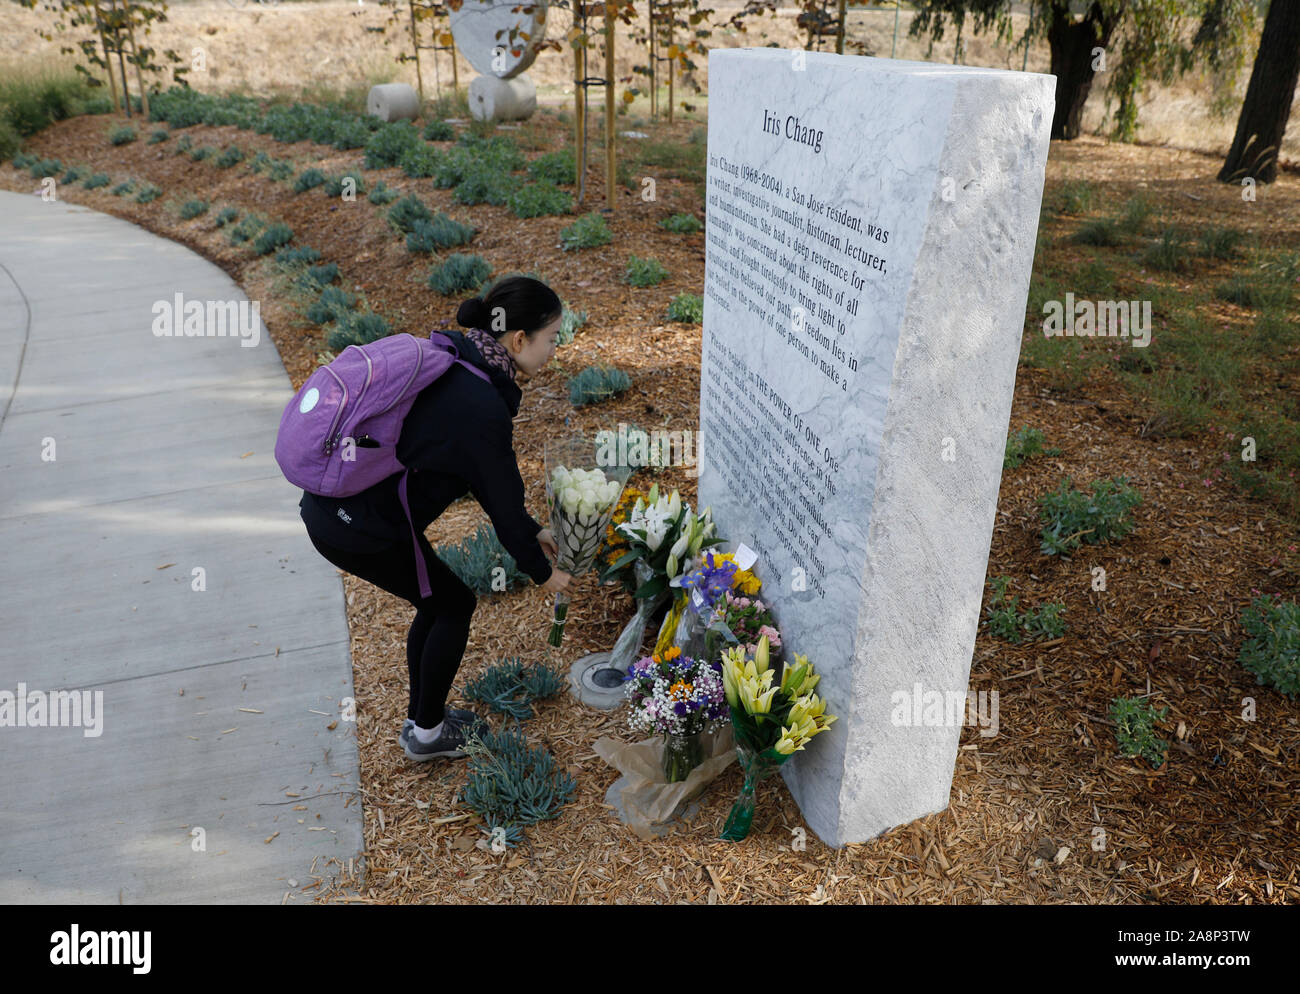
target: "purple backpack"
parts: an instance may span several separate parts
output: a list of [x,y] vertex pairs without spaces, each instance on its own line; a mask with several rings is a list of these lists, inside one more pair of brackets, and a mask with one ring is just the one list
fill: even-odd
[[315,369],[283,411],[275,447],[275,457],[288,482],[318,496],[338,498],[355,495],[401,471],[398,494],[411,531],[422,598],[431,596],[426,563],[419,547],[407,497],[408,471],[397,458],[396,448],[405,418],[418,393],[458,362],[489,383],[489,375],[461,358],[451,339],[435,330],[426,341],[405,333],[386,337],[364,345],[349,345],[329,364]]

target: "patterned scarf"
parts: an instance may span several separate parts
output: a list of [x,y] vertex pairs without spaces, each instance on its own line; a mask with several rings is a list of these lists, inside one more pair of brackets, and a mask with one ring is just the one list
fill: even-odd
[[517,368],[514,358],[506,348],[498,342],[496,338],[487,331],[477,328],[461,329],[463,334],[475,344],[488,364],[499,369],[511,378],[511,382],[515,380]]

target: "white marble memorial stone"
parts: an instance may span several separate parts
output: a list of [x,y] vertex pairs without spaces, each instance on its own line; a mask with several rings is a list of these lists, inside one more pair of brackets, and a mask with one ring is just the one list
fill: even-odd
[[449,16],[450,26],[457,49],[481,75],[507,79],[521,74],[532,64],[545,37],[547,4],[543,2],[533,4],[514,2],[510,0],[464,0],[460,7],[451,11]]
[[[806,653],[823,676],[818,689],[839,721],[781,768],[810,828],[833,846],[856,842],[946,807],[963,722],[1034,250],[1054,100],[1053,76],[766,48],[710,51],[705,295],[701,371],[699,506],[711,506],[721,534],[757,550],[763,600],[771,602],[789,652]],[[997,730],[990,697],[984,709],[977,735]]]

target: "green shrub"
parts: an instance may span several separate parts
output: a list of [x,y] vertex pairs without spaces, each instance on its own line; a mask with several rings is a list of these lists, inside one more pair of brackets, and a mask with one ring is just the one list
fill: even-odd
[[120,183],[109,192],[116,196],[121,196],[135,191],[135,187],[134,180],[129,179]]
[[184,203],[181,207],[179,213],[181,218],[187,220],[192,219],[206,213],[210,205],[208,201],[201,199],[193,199]]
[[463,803],[484,818],[484,830],[497,842],[509,847],[522,840],[522,827],[558,817],[561,809],[572,797],[577,787],[573,777],[559,768],[553,755],[543,747],[530,747],[518,725],[498,731],[470,732],[464,746],[468,759],[467,781],[459,796]]
[[340,119],[336,124],[334,130],[334,138],[331,143],[336,149],[347,150],[363,148],[368,141],[372,133],[372,129],[364,119],[356,118]]
[[409,251],[415,253],[428,253],[469,243],[477,232],[473,226],[453,220],[440,211],[431,221],[420,219],[415,220],[406,238],[406,246]]
[[189,152],[189,156],[192,161],[203,161],[209,158],[215,150],[212,146],[205,145],[194,149]]
[[112,131],[108,138],[109,142],[114,146],[118,146],[136,141],[138,136],[134,127],[127,125],[116,128]]
[[634,286],[643,287],[654,285],[663,281],[668,275],[667,270],[654,258],[641,258],[632,254],[625,273],[624,281]]
[[457,577],[479,596],[487,596],[495,592],[507,592],[527,582],[530,578],[519,569],[516,562],[501,544],[494,530],[484,524],[480,524],[473,535],[460,542],[439,546],[435,551]]
[[1092,184],[1086,181],[1071,180],[1066,182],[1062,185],[1061,196],[1062,212],[1073,215],[1080,215],[1092,210],[1096,200],[1096,191]]
[[181,136],[173,147],[173,155],[178,155],[190,151],[193,147],[193,140],[191,136],[187,134]]
[[694,214],[687,213],[676,213],[660,221],[659,226],[665,230],[675,233],[691,233],[703,230],[703,225]]
[[111,100],[107,95],[102,95],[97,97],[93,97],[85,101],[81,112],[87,115],[100,115],[113,113],[115,109]]
[[1218,298],[1251,309],[1264,309],[1272,307],[1284,306],[1289,292],[1287,288],[1267,284],[1257,278],[1238,275],[1215,286],[1214,294]]
[[1007,586],[1010,582],[1010,577],[1002,576],[990,581],[995,593],[988,604],[985,622],[992,636],[1018,644],[1022,639],[1021,632],[1021,617],[1018,610],[1018,596],[1014,596],[1008,601],[1005,596]]
[[1154,726],[1168,716],[1168,706],[1157,711],[1148,703],[1140,699],[1121,696],[1112,701],[1110,715],[1116,726],[1116,740],[1124,756],[1145,758],[1156,770],[1164,764],[1168,743],[1155,735]]
[[1075,243],[1106,247],[1118,245],[1121,241],[1120,233],[1114,222],[1107,219],[1093,219],[1083,224],[1073,237]]
[[336,326],[327,337],[328,346],[337,351],[349,344],[367,344],[388,336],[393,332],[389,324],[381,315],[371,312],[345,312],[338,317]]
[[448,257],[443,263],[432,270],[428,279],[428,285],[438,293],[449,296],[463,291],[478,288],[491,274],[491,265],[477,254],[456,253]]
[[1181,272],[1189,269],[1190,263],[1185,237],[1182,232],[1174,227],[1167,227],[1162,233],[1159,240],[1146,248],[1142,254],[1142,261],[1147,265],[1158,270],[1170,272]]
[[270,165],[268,171],[268,176],[272,181],[281,182],[288,180],[294,175],[294,167],[291,162],[283,160],[275,160]]
[[1239,663],[1255,676],[1258,684],[1272,687],[1293,700],[1300,694],[1300,605],[1295,602],[1275,602],[1271,594],[1255,598],[1242,614],[1241,623],[1249,638],[1244,642],[1239,654]]
[[1059,448],[1044,448],[1045,436],[1040,430],[1028,426],[1024,426],[1007,438],[1004,457],[1004,470],[1017,468],[1029,459],[1043,455],[1059,455]]
[[689,323],[696,324],[702,323],[703,301],[702,296],[685,292],[677,295],[670,301],[667,313],[667,320],[671,322]]
[[73,165],[68,168],[59,182],[65,184],[74,183],[81,179],[88,174],[88,167],[77,165]]
[[432,141],[450,141],[455,139],[455,129],[445,121],[436,119],[428,122],[423,130],[423,138]]
[[86,189],[93,189],[108,185],[111,181],[109,175],[105,173],[99,172],[92,175],[84,181],[83,186]]
[[347,292],[338,287],[328,286],[322,290],[319,298],[306,311],[307,320],[319,326],[338,320],[352,310],[356,303],[357,296]]
[[323,172],[316,168],[309,168],[298,174],[294,182],[293,188],[296,193],[300,194],[324,184],[328,179]]
[[1065,626],[1061,616],[1065,609],[1063,604],[1054,602],[1045,603],[1030,611],[1020,613],[1018,595],[1007,599],[1006,592],[1011,579],[1004,575],[989,581],[994,591],[987,609],[985,623],[991,635],[1019,645],[1024,640],[1054,639],[1064,636]]
[[373,190],[368,194],[368,198],[371,203],[378,206],[384,206],[397,199],[401,195],[399,191],[388,188],[385,182],[381,180]]
[[1237,249],[1244,237],[1243,233],[1235,229],[1215,226],[1204,230],[1201,235],[1201,254],[1206,257],[1215,259],[1228,260],[1234,258],[1237,254]]
[[566,686],[566,681],[560,673],[545,664],[534,662],[526,667],[518,657],[503,659],[489,667],[478,677],[465,681],[465,698],[485,703],[492,711],[523,721],[534,717],[532,705],[535,701],[555,696]]
[[433,215],[429,208],[413,194],[408,194],[393,205],[387,212],[387,218],[391,226],[401,233],[409,233],[413,230],[416,220],[433,221]]
[[1039,498],[1040,518],[1043,522],[1041,550],[1045,555],[1063,555],[1079,547],[1081,543],[1096,544],[1123,537],[1135,526],[1129,512],[1142,501],[1140,494],[1130,487],[1125,476],[1093,482],[1091,495],[1076,490],[1067,476],[1055,492]]
[[1140,235],[1143,231],[1148,220],[1153,212],[1153,208],[1150,202],[1146,197],[1140,195],[1127,201],[1123,212],[1117,223],[1118,228],[1125,233],[1131,235]]
[[364,148],[364,168],[369,169],[380,169],[397,165],[404,154],[421,143],[420,133],[407,121],[403,120],[384,124],[369,137]]
[[322,256],[321,251],[309,246],[300,246],[281,250],[277,253],[275,262],[284,266],[306,265],[318,262]]
[[[39,69],[33,72],[8,71],[7,67],[0,82],[0,150],[6,158],[19,148],[23,139],[37,134],[56,122],[84,113],[87,94],[91,92],[83,79],[58,69],[50,71]],[[7,47],[16,53],[18,27],[13,25],[15,44]],[[11,19],[5,18],[7,28]]]
[[250,240],[259,233],[266,224],[265,219],[253,214],[247,214],[231,229],[229,240],[232,245],[241,244]]
[[43,178],[55,175],[65,170],[64,164],[58,158],[50,158],[48,159],[42,159],[32,164],[29,168],[30,175],[35,178]]
[[561,326],[557,335],[557,346],[566,345],[572,342],[577,329],[581,327],[589,318],[585,311],[578,312],[569,308],[567,304],[563,304]]
[[170,131],[165,128],[154,129],[149,138],[148,144],[156,144],[167,140],[170,136]]
[[528,163],[526,158],[513,140],[503,135],[493,135],[485,138],[467,131],[459,141],[457,147],[463,149],[472,161],[477,161],[489,167],[508,173],[523,169]]
[[476,159],[464,146],[457,145],[438,155],[434,163],[432,177],[436,188],[446,189],[458,186],[470,172],[481,171],[496,173],[501,171],[489,164]]
[[156,199],[163,192],[161,187],[151,183],[146,183],[137,194],[135,200],[140,203],[148,203]]
[[225,169],[231,168],[243,160],[245,156],[243,151],[237,146],[231,145],[222,151],[215,161],[215,164],[218,168]]
[[1300,331],[1287,317],[1284,311],[1274,309],[1267,309],[1262,312],[1256,320],[1253,338],[1261,350],[1269,351],[1282,347]]
[[571,194],[548,182],[533,182],[516,189],[507,196],[507,204],[512,213],[521,218],[530,218],[571,213],[573,206],[573,199]]
[[249,162],[249,171],[255,173],[261,173],[262,170],[270,166],[274,160],[263,151],[258,151]]
[[468,206],[486,203],[497,206],[505,205],[515,187],[515,181],[506,173],[488,166],[473,166],[464,175],[462,180],[456,185],[453,195],[454,202]]
[[580,216],[575,222],[562,229],[560,236],[561,247],[565,250],[571,250],[596,247],[612,242],[612,233],[609,229],[604,216],[595,211]]
[[401,155],[397,164],[408,177],[417,178],[427,178],[433,176],[438,162],[442,157],[439,151],[426,144],[422,143],[405,150]]
[[318,292],[326,286],[335,282],[339,277],[339,269],[336,263],[331,262],[323,265],[314,265],[307,268],[299,277],[298,284],[305,289],[314,292]]
[[16,164],[16,155],[22,144],[22,137],[6,113],[0,112],[0,161],[14,156],[16,169],[26,168]]
[[626,373],[611,365],[601,364],[587,367],[567,382],[571,403],[576,407],[599,402],[621,394],[629,388],[631,381]]
[[345,191],[345,180],[351,179],[351,192],[358,195],[367,193],[367,189],[363,178],[359,172],[345,172],[337,176],[328,177],[325,184],[326,195],[332,198],[342,197]]
[[292,229],[286,224],[278,222],[269,226],[258,235],[253,246],[255,254],[259,256],[264,256],[286,244],[292,240],[293,234]]
[[39,161],[39,157],[28,153],[19,152],[12,157],[11,163],[14,169],[19,170],[27,169],[32,165]]
[[545,154],[530,162],[527,167],[527,172],[530,179],[550,183],[554,185],[571,185],[576,183],[576,165],[575,154],[572,148],[566,148],[561,150]]
[[1023,620],[1024,630],[1031,640],[1061,638],[1065,632],[1065,625],[1060,616],[1065,610],[1065,605],[1056,601],[1039,605],[1034,611],[1026,613]]

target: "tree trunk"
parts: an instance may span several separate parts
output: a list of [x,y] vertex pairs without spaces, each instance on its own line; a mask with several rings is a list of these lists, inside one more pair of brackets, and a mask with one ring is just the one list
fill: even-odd
[[1239,182],[1248,176],[1264,184],[1276,180],[1278,154],[1289,116],[1297,83],[1300,78],[1300,0],[1272,0],[1267,14],[1259,48],[1238,122],[1233,143],[1218,178],[1222,182]]
[[1066,3],[1057,6],[1058,0],[1053,0],[1050,25],[1047,34],[1051,55],[1050,72],[1056,76],[1055,107],[1050,138],[1071,140],[1079,136],[1083,111],[1095,74],[1093,49],[1106,46],[1118,22],[1118,17],[1107,17],[1096,2],[1091,5],[1081,21],[1073,21]]

